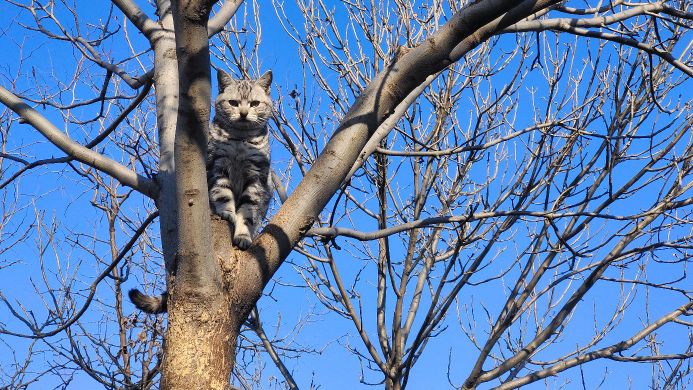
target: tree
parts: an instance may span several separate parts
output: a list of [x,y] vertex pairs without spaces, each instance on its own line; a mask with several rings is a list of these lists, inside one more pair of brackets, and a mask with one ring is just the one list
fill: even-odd
[[[326,309],[325,322],[347,321],[359,343],[341,342],[361,371],[359,381],[399,389],[416,382],[414,366],[441,356],[428,351],[440,340],[448,345],[447,379],[451,386],[512,388],[559,375],[571,381],[571,368],[604,358],[619,364],[647,364],[649,386],[666,389],[690,383],[692,299],[686,270],[691,259],[692,143],[690,26],[693,14],[687,1],[622,2],[574,4],[557,0],[450,2],[298,2],[293,6],[275,0],[271,32],[260,13],[270,4],[193,0],[159,1],[148,10],[129,0],[113,0],[109,10],[90,10],[82,4],[7,1],[5,15],[17,15],[2,34],[13,39],[16,64],[6,64],[0,100],[8,109],[2,113],[2,208],[0,273],[28,270],[34,297],[13,283],[2,285],[3,319],[0,324],[12,361],[3,361],[5,386],[21,388],[49,376],[67,386],[83,374],[109,388],[150,388],[160,379],[160,388],[228,388],[230,379],[245,387],[264,386],[251,370],[261,347],[282,377],[275,386],[297,388],[296,372],[284,364],[320,347],[288,344],[266,334],[257,305],[264,291],[282,302],[272,291],[285,283],[271,279],[290,260],[303,287]],[[282,54],[293,41],[290,64],[276,63],[293,71],[277,89],[275,181],[282,202],[247,252],[232,247],[227,223],[209,214],[204,162],[211,101],[210,54],[240,76],[258,75],[266,41]],[[132,311],[122,298],[124,283],[164,286],[151,280],[152,272],[165,281],[170,295],[166,320]],[[75,58],[55,62],[52,68],[38,67],[32,52],[43,53],[43,44]],[[69,197],[52,217],[43,210],[63,195]],[[72,219],[90,204],[92,223]],[[50,148],[28,135],[27,124],[48,140]],[[603,374],[591,370],[582,385],[600,380]],[[26,257],[28,240],[35,242],[35,259]],[[34,360],[49,353],[55,357],[43,365]],[[159,221],[159,237],[150,224]]]

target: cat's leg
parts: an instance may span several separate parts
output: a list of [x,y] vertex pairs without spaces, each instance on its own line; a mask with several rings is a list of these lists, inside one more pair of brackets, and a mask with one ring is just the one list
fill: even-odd
[[243,250],[247,249],[250,245],[252,241],[252,236],[255,230],[255,222],[253,218],[252,205],[248,203],[240,204],[236,214],[236,228],[234,231],[233,243],[239,248]]
[[252,242],[252,238],[251,234],[254,230],[253,226],[254,222],[251,216],[243,214],[247,214],[247,212],[244,212],[245,208],[239,208],[236,218],[236,227],[234,233],[233,244],[242,250],[246,250],[250,246]]
[[236,227],[233,241],[236,246],[243,250],[247,249],[250,245],[257,228],[266,211],[269,197],[269,193],[265,187],[259,181],[248,184],[239,198],[236,216]]
[[219,177],[212,177],[213,183],[214,183],[209,192],[213,212],[228,221],[235,226],[237,230],[237,216],[234,195],[231,189],[230,181],[227,177],[221,176]]

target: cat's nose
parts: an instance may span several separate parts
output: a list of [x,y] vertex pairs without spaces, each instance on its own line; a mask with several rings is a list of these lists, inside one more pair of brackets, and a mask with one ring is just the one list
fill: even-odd
[[246,108],[241,108],[239,111],[240,116],[243,118],[247,117],[248,113],[248,109]]

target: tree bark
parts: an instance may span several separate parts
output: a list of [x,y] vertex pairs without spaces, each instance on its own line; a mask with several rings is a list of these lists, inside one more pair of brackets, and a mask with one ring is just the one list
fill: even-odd
[[157,0],[157,7],[160,15],[159,24],[161,28],[152,33],[148,38],[154,51],[154,81],[156,102],[158,137],[159,135],[159,167],[157,178],[160,188],[157,204],[160,214],[159,220],[163,254],[167,274],[173,274],[175,270],[175,255],[177,247],[177,212],[175,170],[174,149],[178,102],[178,70],[175,39],[170,0]]
[[178,241],[175,264],[175,274],[169,276],[168,328],[165,338],[165,350],[162,368],[162,389],[228,389],[233,362],[232,351],[239,325],[232,321],[228,300],[223,292],[221,270],[209,244],[212,239],[206,177],[206,150],[211,101],[210,66],[207,25],[213,1],[182,0],[172,2],[179,81],[179,92],[174,155],[176,167],[176,194]]

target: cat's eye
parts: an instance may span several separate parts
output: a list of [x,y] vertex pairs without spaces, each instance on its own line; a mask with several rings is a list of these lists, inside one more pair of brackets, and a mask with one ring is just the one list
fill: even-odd
[[250,104],[251,107],[256,107],[258,106],[260,102],[258,101],[251,101]]
[[233,107],[238,107],[239,105],[239,101],[237,100],[229,100],[229,104]]

